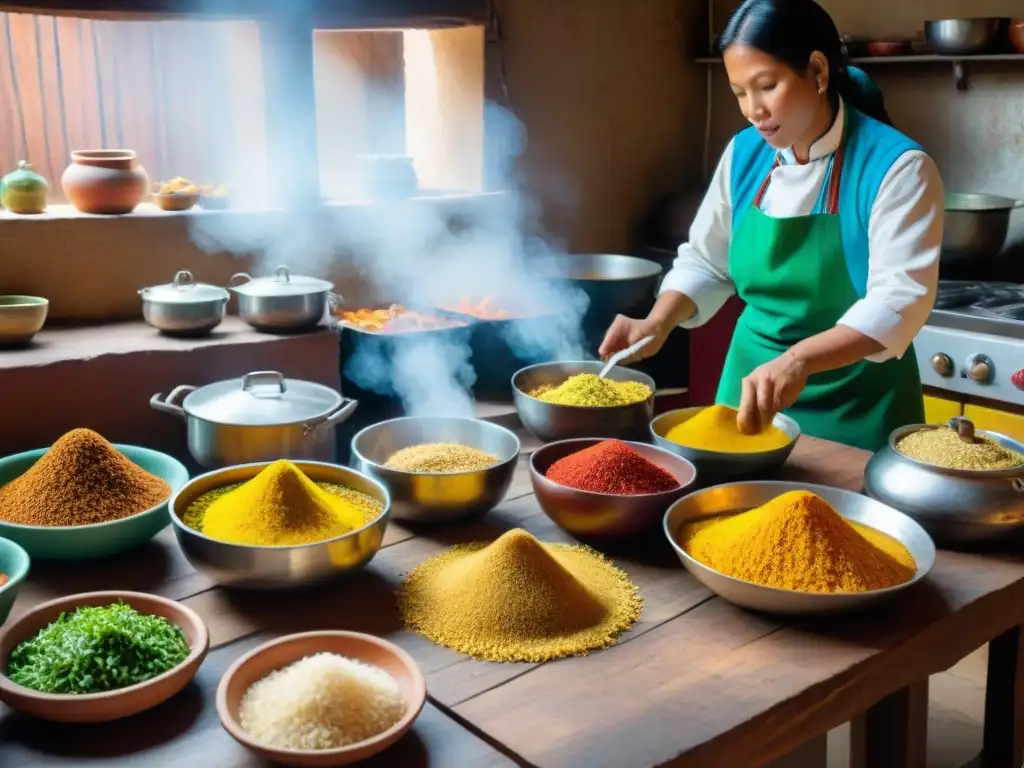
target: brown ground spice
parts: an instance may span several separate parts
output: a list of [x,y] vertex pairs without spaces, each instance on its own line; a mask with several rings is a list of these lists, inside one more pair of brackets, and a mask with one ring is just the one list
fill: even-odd
[[492,543],[458,545],[424,562],[410,573],[398,598],[406,626],[436,643],[480,659],[508,662],[539,662],[572,655],[580,655],[609,646],[641,616],[642,597],[626,575],[596,551],[580,545],[542,543],[521,528],[507,532]]
[[98,433],[87,429],[75,429],[65,434],[25,473],[0,488],[0,519],[11,523],[42,526],[73,526],[112,521],[133,515],[155,506],[169,497],[171,490],[167,482],[135,465]]

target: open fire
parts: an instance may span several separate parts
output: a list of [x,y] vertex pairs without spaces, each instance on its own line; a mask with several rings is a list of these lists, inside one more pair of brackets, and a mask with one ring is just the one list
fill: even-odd
[[464,326],[464,321],[420,313],[397,304],[393,304],[383,309],[362,308],[349,311],[342,311],[338,314],[342,322],[357,329],[373,333],[398,333]]

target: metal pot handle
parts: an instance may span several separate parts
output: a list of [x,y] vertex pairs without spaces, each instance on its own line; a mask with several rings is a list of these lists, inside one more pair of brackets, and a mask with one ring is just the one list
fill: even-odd
[[1024,200],[1015,200],[1014,203],[1013,208],[1019,208],[1024,207]]
[[196,390],[197,387],[189,385],[181,385],[174,388],[166,397],[161,393],[154,394],[149,401],[152,409],[167,413],[171,415],[186,419],[186,413],[182,407],[176,401],[186,395]]
[[275,281],[280,282],[290,282],[290,269],[285,265],[279,265],[275,271]]
[[358,401],[351,399],[345,399],[339,408],[325,417],[321,420],[314,423],[307,423],[303,425],[303,434],[308,435],[322,429],[327,429],[334,426],[348,418],[358,406]]
[[282,373],[275,371],[259,371],[248,373],[242,376],[241,388],[244,392],[248,392],[254,396],[258,396],[252,390],[261,383],[276,385],[278,391],[274,393],[274,396],[278,396],[286,392],[287,387]]
[[338,293],[329,291],[327,294],[327,300],[329,308],[333,310],[343,306],[344,302],[343,296]]
[[1015,478],[1011,481],[1011,485],[1016,492],[1020,493],[1024,493],[1024,479],[1019,477]]
[[249,273],[243,272],[233,274],[229,281],[229,286],[236,287],[251,281],[253,279]]

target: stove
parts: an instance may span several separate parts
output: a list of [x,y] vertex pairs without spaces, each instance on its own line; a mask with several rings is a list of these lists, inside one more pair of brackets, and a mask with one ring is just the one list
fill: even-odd
[[1014,374],[1024,370],[1024,284],[1002,282],[944,281],[940,282],[936,303],[927,323],[914,342],[923,384],[950,394],[982,398],[1006,404],[1024,406],[1024,372],[1020,376],[1020,385],[1013,383]]

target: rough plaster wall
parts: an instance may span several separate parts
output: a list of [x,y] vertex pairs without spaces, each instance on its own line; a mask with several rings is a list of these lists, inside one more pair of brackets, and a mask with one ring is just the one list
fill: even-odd
[[[965,94],[954,90],[951,66],[934,64],[900,65],[878,65],[866,68],[883,89],[890,114],[897,126],[921,143],[937,161],[949,190],[988,192],[1024,199],[1024,61],[1006,64],[975,64],[970,70],[970,89]],[[970,16],[1024,16],[1024,4],[1019,0],[979,0],[969,3],[964,0],[822,0],[844,34],[883,36],[896,34],[911,35],[923,28],[925,19]],[[716,158],[732,134],[744,125],[721,68],[714,73],[712,157]],[[1010,242],[1024,248],[1024,213],[1018,212],[1012,219]],[[717,0],[715,27],[721,30],[735,2]]]
[[504,24],[508,88],[513,111],[526,126],[529,144],[519,164],[528,190],[544,208],[544,225],[574,252],[622,252],[630,246],[631,227],[661,195],[679,186],[699,182],[705,87],[704,73],[690,61],[697,54],[705,10],[703,0],[505,0],[498,5]]

